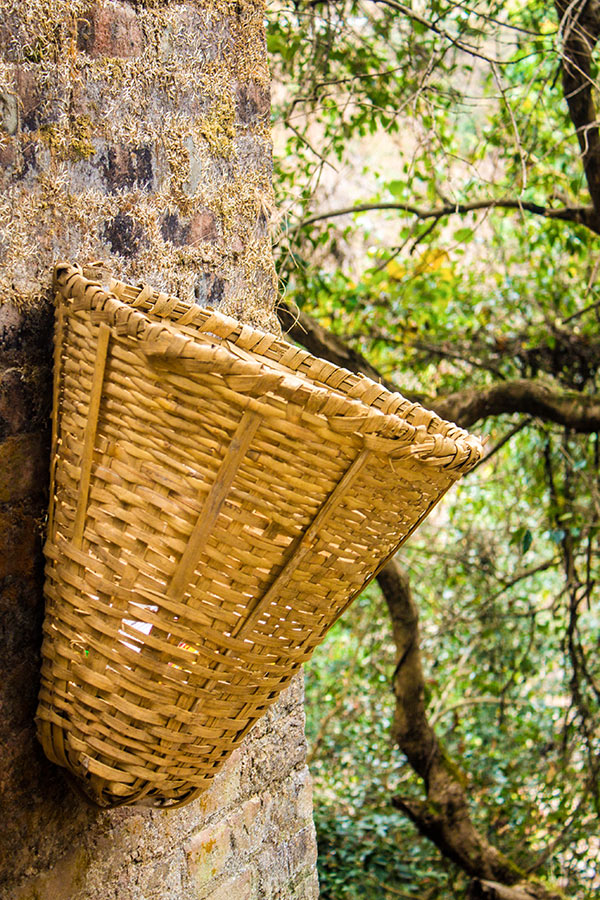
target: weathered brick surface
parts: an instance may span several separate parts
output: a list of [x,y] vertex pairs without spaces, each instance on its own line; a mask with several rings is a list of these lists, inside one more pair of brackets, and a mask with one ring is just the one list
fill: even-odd
[[47,761],[35,739],[34,726],[41,640],[43,563],[41,551],[47,496],[52,315],[48,289],[51,267],[58,258],[106,259],[115,274],[177,292],[264,326],[275,326],[271,308],[277,296],[267,229],[272,200],[267,73],[261,0],[130,3],[82,0],[0,0],[0,857],[0,900],[312,900],[317,897],[314,832],[305,758],[301,683],[294,684],[236,752],[209,792],[179,812],[127,809],[104,812],[87,807],[67,786],[59,769]]
[[[263,10],[261,0],[212,0],[208,3],[130,3],[53,0],[0,0],[2,55],[0,62],[0,158],[4,164],[0,179],[0,238],[4,269],[0,274],[0,296],[30,297],[46,284],[55,257],[109,259],[116,273],[195,297],[197,272],[210,273],[223,288],[208,300],[263,327],[278,328],[272,309],[276,296],[276,280],[265,226],[272,207],[268,74],[263,33]],[[167,223],[180,221],[175,231]]]
[[[252,765],[253,758],[277,743],[285,743],[288,730],[302,715],[302,684],[298,679],[269,714],[271,724],[262,736],[250,735],[241,752],[237,752],[206,795],[180,812],[127,809],[101,813],[78,809],[75,797],[68,795],[59,815],[37,834],[48,843],[62,844],[60,828],[70,828],[70,841],[61,854],[41,862],[30,845],[30,858],[24,858],[22,877],[0,896],[17,900],[140,900],[210,900],[226,897],[230,900],[315,900],[318,895],[315,865],[316,848],[311,816],[309,775],[304,765],[281,770],[276,781],[265,784],[258,777],[242,788],[241,769]],[[22,832],[22,839],[31,843],[31,837]]]
[[82,16],[77,19],[77,48],[93,57],[103,56],[126,58],[139,56],[143,49],[144,37],[138,18],[133,10],[125,4],[109,2],[105,4],[99,3],[94,5]]

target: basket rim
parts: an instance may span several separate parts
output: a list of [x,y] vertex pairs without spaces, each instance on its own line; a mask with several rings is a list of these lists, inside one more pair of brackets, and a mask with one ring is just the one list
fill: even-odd
[[159,365],[167,361],[174,369],[182,368],[188,372],[222,374],[234,389],[253,397],[267,393],[272,393],[304,408],[307,413],[323,416],[334,431],[362,435],[366,447],[394,458],[411,457],[425,463],[464,473],[474,467],[484,453],[481,439],[397,392],[393,392],[364,375],[355,373],[315,356],[280,337],[263,331],[217,311],[153,289],[145,283],[136,286],[111,278],[102,284],[103,271],[91,279],[81,265],[62,260],[54,266],[53,291],[56,303],[71,300],[71,311],[91,311],[95,322],[105,322],[117,338],[130,338],[137,342],[149,360]]

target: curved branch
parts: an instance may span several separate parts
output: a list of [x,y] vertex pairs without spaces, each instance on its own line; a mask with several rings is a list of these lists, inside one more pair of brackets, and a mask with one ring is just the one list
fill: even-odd
[[[469,388],[443,398],[425,398],[407,394],[408,399],[420,401],[442,417],[467,428],[486,417],[517,413],[524,413],[566,426],[579,433],[592,433],[600,431],[600,398],[578,392],[555,390],[536,380],[504,381],[485,387]],[[399,391],[398,386],[384,377],[358,352],[354,350],[338,337],[317,323],[313,318],[301,312],[296,315],[282,302],[277,312],[283,328],[291,338],[314,354],[380,383],[392,391]]]
[[600,431],[600,398],[572,391],[557,391],[535,380],[515,380],[495,384],[489,387],[467,389],[444,398],[435,399],[431,406],[439,415],[457,422],[463,427],[470,427],[476,422],[487,417],[513,413],[526,413],[567,427],[579,433],[592,433]]
[[583,225],[595,233],[600,234],[600,224],[597,220],[595,208],[586,206],[553,208],[517,199],[493,199],[452,204],[447,203],[442,206],[428,209],[401,202],[383,202],[365,203],[329,211],[311,216],[284,231],[286,235],[293,234],[312,224],[324,220],[361,212],[394,210],[408,213],[421,220],[431,219],[436,220],[455,214],[463,214],[482,210],[505,209],[526,212],[549,219],[555,219]]
[[[410,589],[408,576],[393,559],[378,574],[377,579],[390,613],[397,660],[393,678],[393,688],[396,699],[392,736],[414,770],[424,781],[427,799],[423,801],[394,797],[391,803],[410,818],[422,834],[428,838],[451,860],[474,879],[471,888],[473,897],[497,897],[506,900],[558,900],[563,895],[535,879],[530,878],[492,845],[476,828],[471,818],[464,774],[450,759],[438,741],[427,716],[425,704],[425,685],[420,652],[418,613]],[[497,885],[499,894],[485,893],[490,885]]]

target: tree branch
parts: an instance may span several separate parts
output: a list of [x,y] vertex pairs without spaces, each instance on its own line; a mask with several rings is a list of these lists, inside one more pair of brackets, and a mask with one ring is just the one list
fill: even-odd
[[538,381],[524,379],[498,383],[488,387],[467,389],[444,398],[435,399],[430,405],[438,415],[456,422],[466,429],[485,417],[510,413],[524,413],[563,425],[579,433],[592,433],[600,431],[600,398],[573,391],[557,391]]
[[398,387],[381,375],[375,367],[371,365],[364,356],[350,347],[342,340],[319,324],[316,320],[299,310],[294,312],[289,305],[282,301],[278,305],[277,314],[283,330],[290,338],[303,346],[312,354],[326,359],[334,364],[347,369],[353,372],[365,375],[375,381],[380,383],[392,392],[398,392]]
[[483,53],[474,46],[465,42],[461,38],[452,36],[448,31],[443,29],[435,22],[421,15],[415,10],[408,6],[395,0],[374,0],[374,2],[388,7],[403,14],[413,21],[417,22],[425,28],[443,38],[458,49],[467,54],[485,61],[503,65],[507,64],[505,60],[492,58]]
[[346,215],[378,210],[395,210],[408,213],[422,220],[432,219],[436,221],[450,215],[486,210],[501,209],[518,210],[551,219],[556,219],[582,225],[600,235],[600,223],[597,219],[595,208],[586,206],[553,208],[545,207],[535,203],[523,201],[518,199],[493,199],[452,204],[448,203],[436,208],[424,208],[401,202],[379,202],[358,204],[354,206],[345,207],[313,215],[303,220],[296,225],[284,230],[286,236],[293,234],[317,222]]
[[[443,398],[424,399],[410,394],[407,399],[418,400],[442,417],[467,428],[485,418],[504,414],[523,413],[563,425],[581,433],[592,433],[600,431],[600,398],[579,392],[555,390],[536,380],[521,379],[501,382],[485,387],[469,388]],[[314,354],[357,373],[363,374],[392,391],[399,391],[398,386],[382,376],[362,355],[304,313],[294,314],[286,304],[281,303],[278,312],[281,325],[290,337]]]
[[483,880],[475,880],[470,883],[467,900],[537,900],[549,895],[540,892],[540,885],[532,884],[513,886],[508,886],[495,882]]
[[564,94],[579,142],[585,175],[594,211],[595,226],[590,229],[597,232],[600,221],[600,133],[596,119],[596,112],[593,98],[592,53],[600,35],[600,4],[595,0],[556,0],[555,5],[560,21],[560,31],[562,38],[562,77]]
[[[422,834],[428,838],[451,860],[474,879],[472,897],[508,900],[560,900],[561,894],[527,875],[486,840],[475,827],[470,815],[464,774],[449,758],[438,741],[427,717],[425,705],[425,687],[420,650],[418,613],[411,594],[408,578],[396,561],[392,559],[376,577],[390,612],[397,661],[393,679],[393,686],[396,702],[392,735],[414,770],[423,779],[427,798],[423,801],[394,797],[391,803],[410,818]],[[500,894],[488,893],[496,884]]]

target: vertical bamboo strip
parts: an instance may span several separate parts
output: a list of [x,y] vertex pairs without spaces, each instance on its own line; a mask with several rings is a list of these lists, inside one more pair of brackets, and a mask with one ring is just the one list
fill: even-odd
[[254,606],[249,606],[247,614],[244,619],[240,621],[231,634],[235,637],[243,637],[247,635],[260,615],[289,581],[291,577],[313,545],[321,528],[343,499],[351,485],[356,479],[367,463],[371,454],[369,450],[364,450],[359,453],[335,488],[325,501],[311,524],[300,538],[296,542],[286,563],[265,594],[255,602]]
[[107,323],[102,323],[99,327],[98,338],[87,422],[85,431],[81,463],[79,494],[73,530],[72,542],[77,547],[81,547],[89,492],[91,472],[96,434],[103,387],[105,370],[111,331]]
[[245,455],[259,426],[261,420],[258,414],[251,412],[245,412],[242,417],[217,473],[216,477],[202,508],[179,564],[167,589],[167,596],[171,598],[180,598],[192,577],[198,561],[233,482],[239,466]]
[[47,530],[51,532],[54,520],[56,469],[58,457],[59,415],[59,409],[60,389],[62,377],[62,356],[65,340],[64,332],[65,328],[65,313],[62,303],[58,308],[56,316],[56,324],[54,338],[54,349],[53,398],[51,447],[48,523]]

